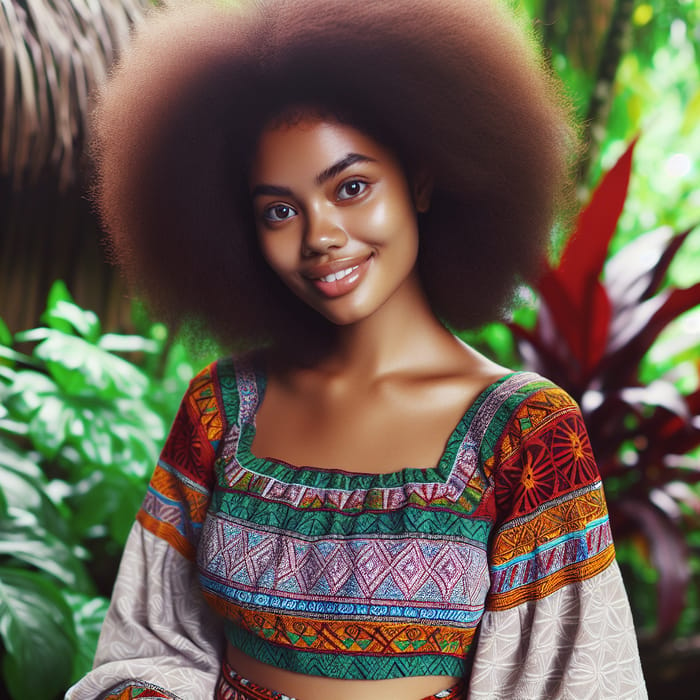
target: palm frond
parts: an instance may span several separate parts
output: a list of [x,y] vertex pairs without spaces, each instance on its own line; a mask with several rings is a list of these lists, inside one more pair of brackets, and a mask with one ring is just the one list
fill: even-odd
[[130,27],[141,20],[152,3],[148,0],[0,0],[0,51],[3,110],[0,119],[0,173],[10,177],[15,188],[35,180],[47,165],[57,170],[61,188],[75,181],[85,136],[90,95],[106,76],[110,66],[129,38]]

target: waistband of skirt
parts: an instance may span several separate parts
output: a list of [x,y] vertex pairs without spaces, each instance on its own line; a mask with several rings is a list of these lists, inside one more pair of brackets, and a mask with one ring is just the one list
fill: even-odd
[[[222,665],[222,670],[216,690],[215,700],[296,700],[294,698],[279,692],[271,690],[256,684],[238,674],[224,658]],[[463,681],[459,681],[456,685],[425,698],[422,700],[462,700],[465,696],[465,685]]]

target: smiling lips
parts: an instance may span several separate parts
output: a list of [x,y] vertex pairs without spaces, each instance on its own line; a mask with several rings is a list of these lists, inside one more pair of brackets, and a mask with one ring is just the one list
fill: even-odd
[[[350,264],[343,261],[326,265],[318,266],[305,275],[312,285],[326,297],[331,298],[342,296],[354,290],[363,278],[372,256],[358,262],[348,261]],[[339,263],[345,266],[337,270]]]
[[330,273],[330,274],[320,278],[320,282],[334,282],[342,279],[356,270],[359,269],[359,265],[358,265],[342,270],[341,270],[336,273]]

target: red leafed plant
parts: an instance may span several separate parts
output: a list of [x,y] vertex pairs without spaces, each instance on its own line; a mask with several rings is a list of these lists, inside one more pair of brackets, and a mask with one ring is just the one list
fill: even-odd
[[634,141],[597,187],[589,203],[583,210],[558,264],[549,266],[536,285],[540,304],[534,329],[511,324],[525,366],[546,376],[564,387],[581,405],[608,495],[611,522],[616,539],[633,537],[642,542],[657,573],[656,638],[669,634],[681,615],[690,578],[687,532],[700,522],[700,495],[694,485],[700,483],[700,458],[691,454],[700,444],[700,389],[683,394],[669,376],[661,376],[647,385],[640,380],[640,364],[661,331],[678,316],[700,304],[700,283],[681,290],[664,284],[668,268],[690,230],[676,235],[662,228],[634,239],[606,262],[608,248],[627,196]]

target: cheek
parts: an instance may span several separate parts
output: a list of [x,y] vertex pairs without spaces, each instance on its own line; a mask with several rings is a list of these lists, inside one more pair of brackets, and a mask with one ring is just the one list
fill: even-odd
[[290,236],[285,236],[283,232],[266,233],[258,234],[258,243],[263,257],[274,271],[280,274],[291,268],[296,262],[296,252],[295,247],[290,240]]
[[391,245],[392,249],[404,257],[415,262],[418,252],[418,221],[411,202],[403,200],[395,201],[384,201],[373,210],[367,221],[367,230],[372,232],[374,240],[377,244]]
[[367,218],[367,225],[369,230],[376,232],[377,237],[386,236],[395,224],[390,214],[390,209],[384,201],[380,201],[373,208],[370,214]]

